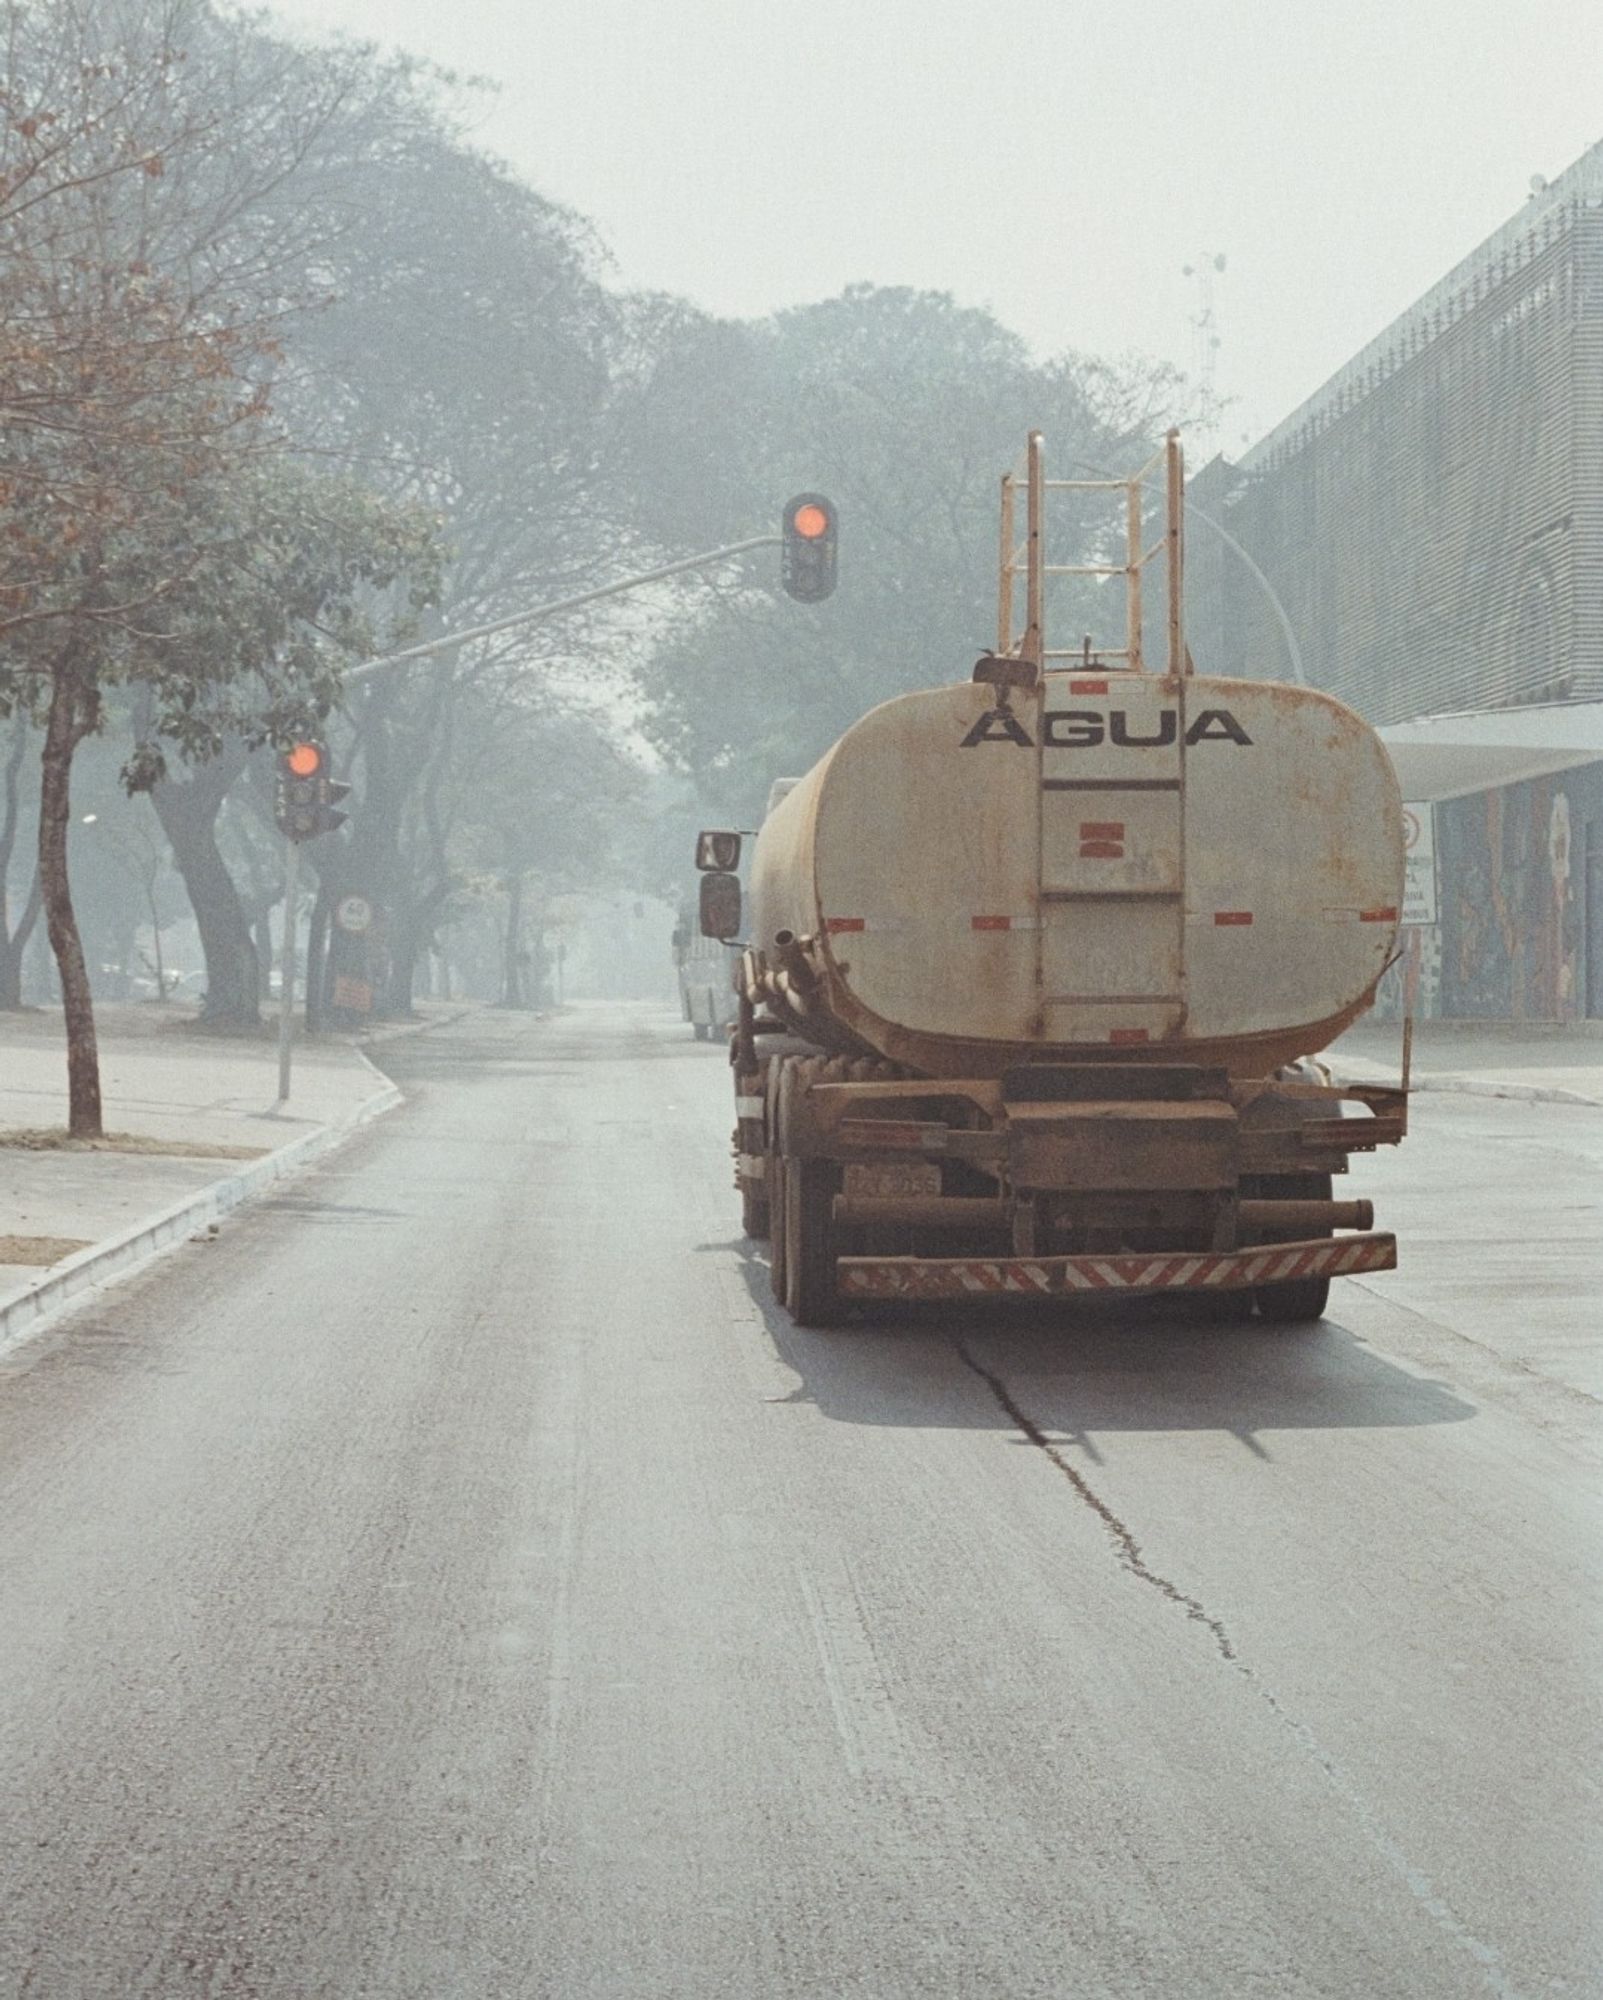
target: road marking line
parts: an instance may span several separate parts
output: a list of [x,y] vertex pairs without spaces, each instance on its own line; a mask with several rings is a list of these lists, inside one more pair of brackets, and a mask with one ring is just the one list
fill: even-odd
[[862,1751],[850,1711],[849,1701],[815,1581],[803,1562],[797,1561],[796,1572],[811,1623],[824,1683],[846,1766],[854,1780],[861,1780],[863,1773]]

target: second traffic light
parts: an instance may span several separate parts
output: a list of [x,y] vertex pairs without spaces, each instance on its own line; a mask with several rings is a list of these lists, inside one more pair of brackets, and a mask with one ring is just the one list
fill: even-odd
[[833,503],[823,495],[807,492],[791,499],[783,509],[781,582],[786,592],[800,602],[819,602],[834,592],[837,578],[837,516]]
[[336,829],[346,822],[347,814],[336,809],[336,802],[349,794],[350,785],[332,780],[326,747],[316,739],[304,738],[294,742],[279,756],[275,818],[280,829],[291,841],[303,841]]

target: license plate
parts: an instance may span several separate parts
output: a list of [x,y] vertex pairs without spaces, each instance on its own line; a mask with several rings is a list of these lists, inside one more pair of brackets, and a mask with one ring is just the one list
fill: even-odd
[[848,1163],[844,1170],[844,1193],[849,1198],[880,1198],[939,1195],[941,1191],[939,1163],[910,1161],[889,1163]]

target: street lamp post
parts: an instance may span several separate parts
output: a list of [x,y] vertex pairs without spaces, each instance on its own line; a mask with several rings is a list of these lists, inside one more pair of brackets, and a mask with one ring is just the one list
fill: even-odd
[[1293,680],[1304,687],[1308,684],[1300,649],[1290,618],[1277,592],[1259,565],[1236,537],[1211,515],[1187,498],[1182,503],[1187,515],[1201,521],[1215,532],[1238,557],[1260,586],[1276,618],[1290,662]]
[[[1285,606],[1266,574],[1239,540],[1214,517],[1188,498],[1182,496],[1182,506],[1187,516],[1200,521],[1215,532],[1240,560],[1261,588],[1279,627],[1290,664],[1293,681],[1305,687],[1308,682],[1299,643]],[[1092,467],[1081,461],[1070,461],[1079,469],[1099,479],[1114,479],[1114,475]]]

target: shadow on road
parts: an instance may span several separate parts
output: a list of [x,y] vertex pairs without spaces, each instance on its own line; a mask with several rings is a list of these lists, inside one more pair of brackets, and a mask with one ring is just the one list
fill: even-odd
[[1043,1431],[1081,1446],[1094,1461],[1096,1433],[1221,1431],[1263,1455],[1259,1434],[1286,1430],[1412,1427],[1465,1421],[1477,1411],[1442,1382],[1412,1374],[1377,1353],[1337,1319],[1302,1328],[1276,1329],[1248,1317],[1204,1325],[1188,1321],[1182,1302],[1134,1300],[1088,1307],[1051,1303],[886,1306],[827,1331],[797,1329],[771,1297],[766,1257],[746,1240],[701,1247],[740,1254],[744,1279],[779,1358],[802,1378],[798,1393],[831,1420],[859,1425],[1016,1428],[984,1378],[997,1377]]

